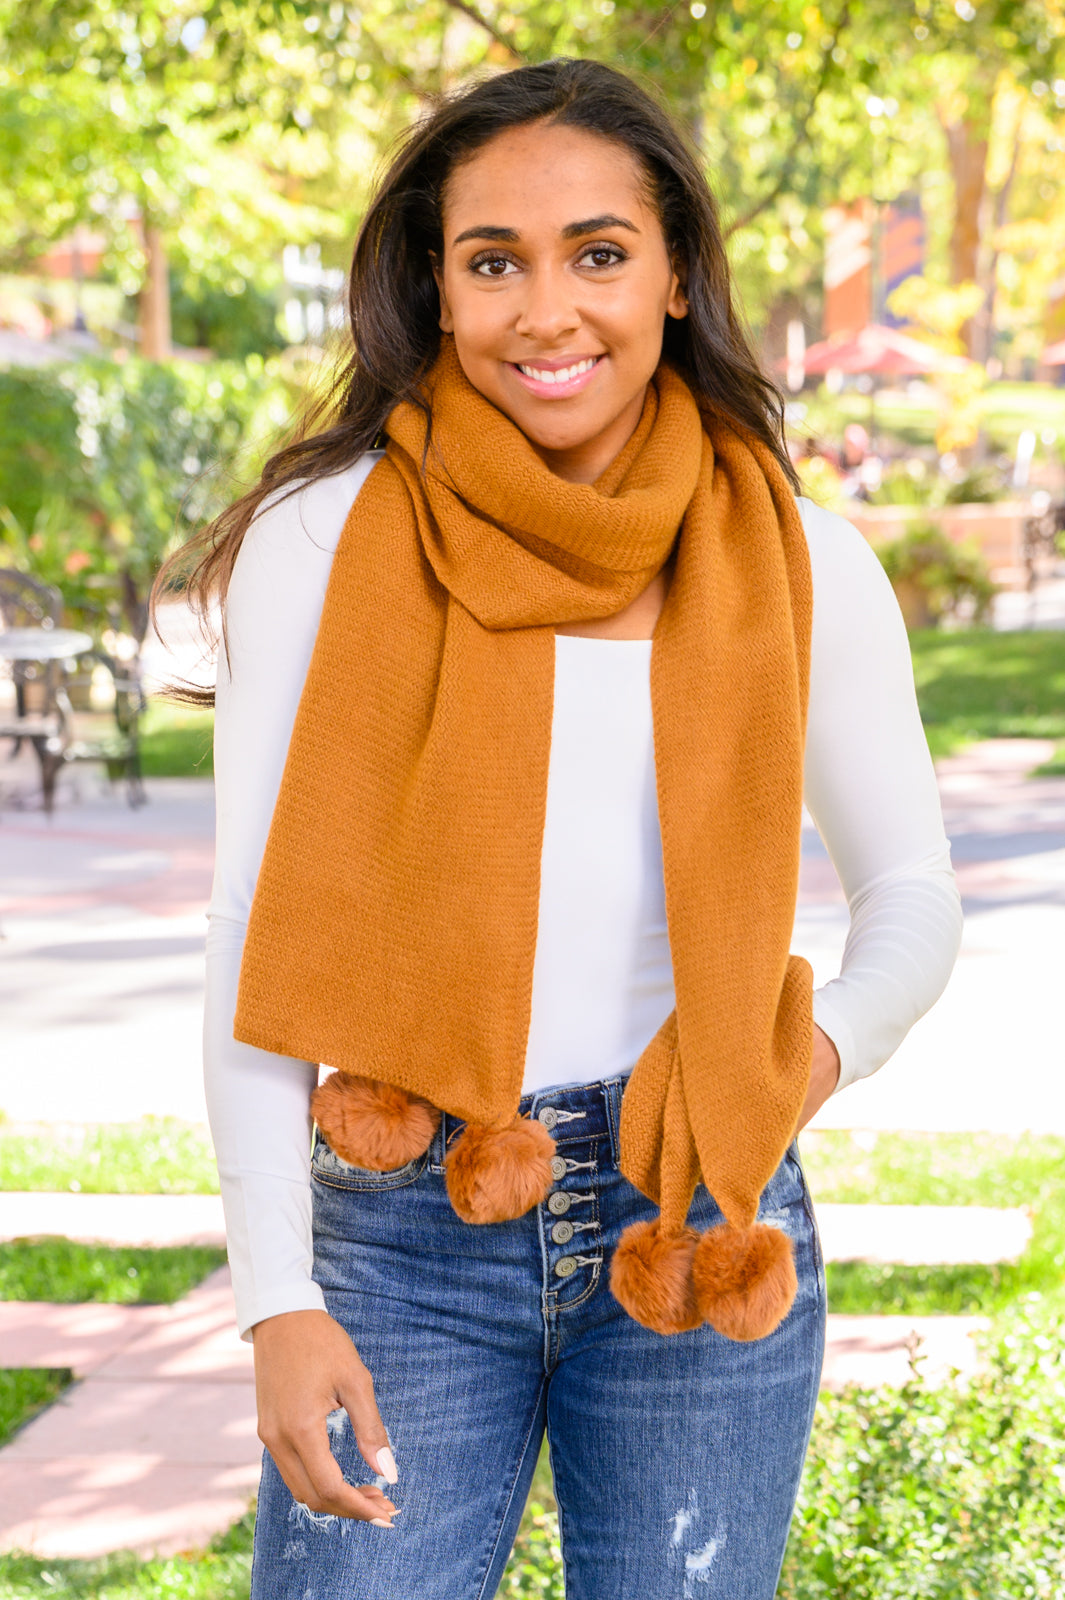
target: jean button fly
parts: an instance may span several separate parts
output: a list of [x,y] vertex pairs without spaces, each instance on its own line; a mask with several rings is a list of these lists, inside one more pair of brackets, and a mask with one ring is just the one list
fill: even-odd
[[558,1244],[565,1245],[571,1240],[574,1234],[574,1226],[567,1219],[554,1224],[551,1231],[551,1239]]
[[571,1195],[563,1192],[554,1192],[549,1197],[547,1202],[549,1211],[556,1216],[561,1216],[568,1211],[572,1203]]
[[557,1125],[558,1119],[558,1113],[556,1109],[552,1107],[545,1107],[538,1112],[538,1120],[549,1132]]
[[565,1177],[567,1170],[566,1160],[559,1155],[551,1159],[550,1168],[552,1178],[558,1181]]
[[567,1278],[576,1271],[577,1263],[574,1257],[568,1256],[564,1256],[555,1264],[554,1271],[555,1275],[561,1278]]

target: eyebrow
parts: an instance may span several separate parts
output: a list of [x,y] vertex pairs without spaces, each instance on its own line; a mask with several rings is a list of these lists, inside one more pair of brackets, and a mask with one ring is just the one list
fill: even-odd
[[[641,231],[630,220],[609,213],[568,224],[561,231],[563,238],[569,240],[592,234],[613,227],[622,228],[637,234]],[[516,243],[521,235],[513,228],[492,225],[479,225],[463,231],[453,241],[454,245],[476,239],[505,243]]]

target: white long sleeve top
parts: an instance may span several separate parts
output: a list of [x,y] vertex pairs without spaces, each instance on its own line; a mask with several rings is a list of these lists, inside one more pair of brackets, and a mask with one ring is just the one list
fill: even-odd
[[[324,1305],[312,1278],[308,1102],[319,1065],[276,1055],[233,1040],[233,1018],[246,923],[338,538],[350,506],[379,456],[371,454],[349,470],[267,505],[250,529],[238,558],[226,604],[228,651],[219,660],[215,731],[217,849],[209,920],[204,1044],[207,1102],[218,1161],[239,1325],[243,1334],[269,1315]],[[961,915],[931,762],[918,715],[905,630],[889,584],[862,535],[839,516],[800,499],[812,566],[814,607],[804,798],[845,890],[852,920],[839,975],[814,993],[814,1015],[841,1055],[840,1088],[877,1070],[943,990],[960,944]],[[628,1071],[674,1005],[654,778],[648,642],[560,637],[556,638],[555,694],[531,1017],[525,1068],[525,1089],[596,1080]]]

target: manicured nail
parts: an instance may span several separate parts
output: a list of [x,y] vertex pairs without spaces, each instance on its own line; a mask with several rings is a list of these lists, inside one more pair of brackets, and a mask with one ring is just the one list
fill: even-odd
[[371,1519],[371,1525],[372,1525],[384,1528],[391,1528],[391,1522],[384,1518],[375,1518]]
[[394,1484],[398,1482],[398,1473],[393,1455],[389,1447],[385,1446],[379,1449],[376,1456],[377,1469],[389,1484]]

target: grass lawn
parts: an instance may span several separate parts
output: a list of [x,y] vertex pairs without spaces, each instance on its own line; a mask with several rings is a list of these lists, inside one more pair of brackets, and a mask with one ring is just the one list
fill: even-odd
[[[1064,741],[1055,770],[1065,772],[1065,631],[1022,631],[1003,633],[975,629],[953,632],[922,630],[910,635],[919,703],[933,756],[947,755],[971,740],[995,737],[1040,737]],[[156,776],[212,776],[211,743],[212,713],[155,700],[144,720],[144,772]]]
[[141,757],[143,774],[150,777],[198,776],[209,777],[213,776],[213,711],[152,699],[141,723]]
[[226,1260],[223,1249],[195,1245],[160,1248],[112,1247],[79,1243],[51,1236],[0,1243],[0,1300],[45,1301],[64,1305],[90,1301],[120,1304],[169,1304],[181,1298]]
[[[990,1312],[1000,1333],[1037,1311],[1046,1318],[1065,1306],[1065,1201],[1059,1176],[1065,1165],[1065,1138],[809,1131],[802,1138],[803,1157],[814,1198],[821,1201],[1032,1206],[1034,1240],[1019,1264],[997,1267],[893,1269],[841,1263],[829,1268],[829,1304],[834,1311]],[[964,1544],[964,1530],[949,1523],[954,1470],[971,1470],[971,1446],[1008,1465],[1004,1440],[1026,1470],[1022,1446],[1005,1439],[1006,1413],[988,1441],[978,1431],[1004,1379],[992,1373],[986,1396],[967,1401],[951,1392],[926,1391],[920,1383],[898,1397],[823,1396],[782,1595],[802,1600],[859,1600],[915,1593],[906,1542],[895,1549],[897,1519],[861,1536],[890,1548],[889,1564],[870,1574],[869,1590],[854,1565],[855,1529],[888,1499],[928,1545],[929,1573],[940,1574],[932,1549]],[[253,1514],[249,1514],[204,1551],[147,1563],[125,1553],[88,1563],[0,1555],[0,1600],[192,1600],[248,1600]],[[220,1258],[219,1252],[159,1251],[97,1251],[52,1240],[0,1248],[0,1297],[10,1297],[17,1282],[28,1299],[175,1299]],[[140,1188],[171,1185],[182,1149],[209,1158],[202,1130],[149,1123],[89,1130],[84,1148],[95,1155],[91,1185],[104,1190],[119,1178],[128,1151],[139,1152]],[[563,1600],[557,1518],[545,1446],[500,1596]],[[994,1562],[996,1589],[968,1589],[943,1576],[920,1591],[934,1600],[962,1600],[984,1592],[1002,1597],[1065,1593],[1065,1589],[1002,1587],[998,1567],[1009,1544],[1005,1529],[980,1536],[980,1559]],[[53,1187],[75,1170],[77,1152],[61,1140],[48,1151],[42,1134],[20,1170],[17,1186]],[[1046,1512],[1044,1461],[1034,1482],[1015,1486],[1032,1515]],[[929,1452],[916,1500],[910,1491],[914,1449]],[[1019,1341],[1024,1352],[1051,1349],[1042,1333]],[[13,1130],[0,1130],[5,1185]],[[1029,1582],[1033,1559],[1025,1548],[1016,1583]],[[1040,1421],[1036,1449],[1046,1454],[1046,1426]],[[956,1440],[945,1455],[936,1444],[941,1435]],[[27,1403],[37,1405],[53,1395],[34,1392]],[[899,1441],[911,1424],[914,1436],[904,1448]],[[1042,1526],[1031,1539],[1047,1544]],[[1014,1476],[1000,1490],[1013,1495]]]
[[1065,739],[1065,631],[1024,631],[1001,633],[984,630],[948,632],[927,629],[910,635],[918,700],[933,756],[945,755],[971,740],[998,737]]
[[25,1368],[21,1369],[0,1369],[0,1446],[37,1412],[50,1403],[73,1381],[73,1373],[68,1369]]
[[137,1122],[99,1125],[63,1124],[19,1124],[0,1121],[0,1191],[68,1191],[92,1193],[124,1193],[203,1194],[217,1192],[218,1184],[213,1153],[206,1127],[173,1119],[150,1117]]
[[1017,1137],[983,1134],[855,1134],[825,1130],[805,1132],[800,1143],[814,1201],[850,1203],[1029,1206],[1033,1217],[1032,1241],[1018,1262],[995,1265],[915,1267],[836,1263],[827,1267],[829,1309],[836,1312],[929,1314],[942,1313],[995,1315],[1016,1309],[1033,1294],[1065,1306],[1065,1190],[1060,1177],[1065,1167],[1065,1138],[1028,1135]]
[[250,1587],[251,1546],[254,1517],[251,1511],[203,1551],[147,1561],[124,1552],[94,1561],[43,1560],[28,1556],[0,1554],[0,1600],[144,1600],[247,1600]]

